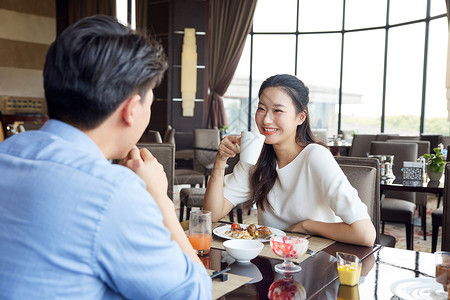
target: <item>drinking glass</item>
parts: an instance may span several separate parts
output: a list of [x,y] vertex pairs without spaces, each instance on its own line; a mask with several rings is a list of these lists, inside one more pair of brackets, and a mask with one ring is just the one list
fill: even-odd
[[359,300],[360,298],[358,285],[350,286],[349,286],[341,284],[340,283],[338,291],[337,300]]
[[198,255],[205,255],[209,253],[211,245],[212,231],[211,212],[204,210],[195,210],[190,212],[189,229],[189,240],[192,246]]
[[291,300],[295,299],[302,300],[306,299],[307,295],[304,286],[300,283],[292,279],[292,276],[285,276],[284,278],[279,280],[275,281],[270,285],[268,293],[268,298],[272,300],[281,300],[279,299],[287,300]]
[[283,263],[275,265],[275,271],[279,273],[285,275],[289,275],[301,271],[301,267],[293,263],[292,259],[298,258],[298,257],[306,252],[308,248],[309,242],[307,239],[293,236],[273,236],[270,240],[270,245],[273,252],[284,259]]
[[440,251],[439,252],[435,252],[435,258],[436,270],[435,277],[437,282],[443,285],[444,291],[447,291],[447,288],[450,283],[450,252]]
[[337,262],[337,266],[339,281],[342,285],[354,286],[359,282],[361,271],[361,262],[359,258],[355,255],[341,252],[336,252]]

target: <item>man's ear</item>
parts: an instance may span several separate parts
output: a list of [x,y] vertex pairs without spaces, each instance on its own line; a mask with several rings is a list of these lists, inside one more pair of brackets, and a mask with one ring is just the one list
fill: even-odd
[[122,118],[125,123],[129,126],[132,126],[134,121],[134,116],[136,112],[136,106],[139,105],[141,98],[138,94],[134,94],[125,100],[123,104],[122,111]]

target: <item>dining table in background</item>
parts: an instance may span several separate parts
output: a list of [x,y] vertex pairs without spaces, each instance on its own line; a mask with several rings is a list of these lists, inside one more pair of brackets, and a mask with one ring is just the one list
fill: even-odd
[[419,192],[432,193],[442,196],[444,192],[444,183],[443,179],[439,181],[431,181],[421,182],[415,185],[408,184],[403,182],[402,178],[397,178],[393,180],[380,180],[380,190],[383,191],[389,190],[396,191]]
[[349,156],[350,149],[352,144],[344,142],[339,142],[341,143],[328,143],[328,147],[333,156]]
[[384,191],[396,191],[415,192],[419,192],[435,194],[438,196],[438,206],[442,197],[444,193],[444,177],[442,177],[440,181],[432,181],[420,182],[416,185],[412,185],[409,183],[405,183],[401,177],[393,180],[380,180],[380,196],[383,196]]

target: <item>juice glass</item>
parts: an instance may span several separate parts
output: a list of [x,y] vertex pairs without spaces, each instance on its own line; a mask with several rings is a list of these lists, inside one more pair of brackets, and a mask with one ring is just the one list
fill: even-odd
[[338,291],[337,300],[359,300],[360,298],[358,285],[350,286],[349,286],[341,284],[340,283]]
[[190,212],[189,229],[189,240],[192,246],[198,255],[205,255],[209,253],[211,245],[212,231],[211,212],[204,210],[196,210]]
[[337,267],[339,278],[339,282],[343,285],[354,286],[359,282],[361,271],[361,262],[359,258],[355,255],[341,252],[336,252],[337,262]]
[[440,251],[439,252],[435,252],[435,256],[436,270],[435,277],[437,282],[443,285],[445,291],[447,291],[448,286],[450,283],[450,252]]

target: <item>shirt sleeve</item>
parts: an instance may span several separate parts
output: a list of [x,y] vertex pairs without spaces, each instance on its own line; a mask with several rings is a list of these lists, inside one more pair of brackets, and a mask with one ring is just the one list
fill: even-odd
[[94,265],[100,279],[104,282],[114,291],[129,299],[211,299],[211,280],[203,266],[195,262],[180,249],[176,243],[170,239],[170,233],[163,225],[163,218],[157,205],[140,180],[133,180],[118,187],[116,195],[109,203],[109,207],[105,207],[105,214],[100,222],[94,248]]
[[253,166],[245,162],[239,161],[234,168],[232,173],[225,176],[224,181],[224,197],[229,201],[235,206],[250,200],[251,196],[250,183],[250,173]]
[[355,188],[350,183],[329,150],[322,146],[317,146],[308,154],[309,167],[311,174],[318,185],[318,188],[321,192],[323,197],[327,200],[330,207],[338,217],[339,217],[347,224],[351,224],[356,221],[370,218],[367,211],[367,206],[361,201]]

